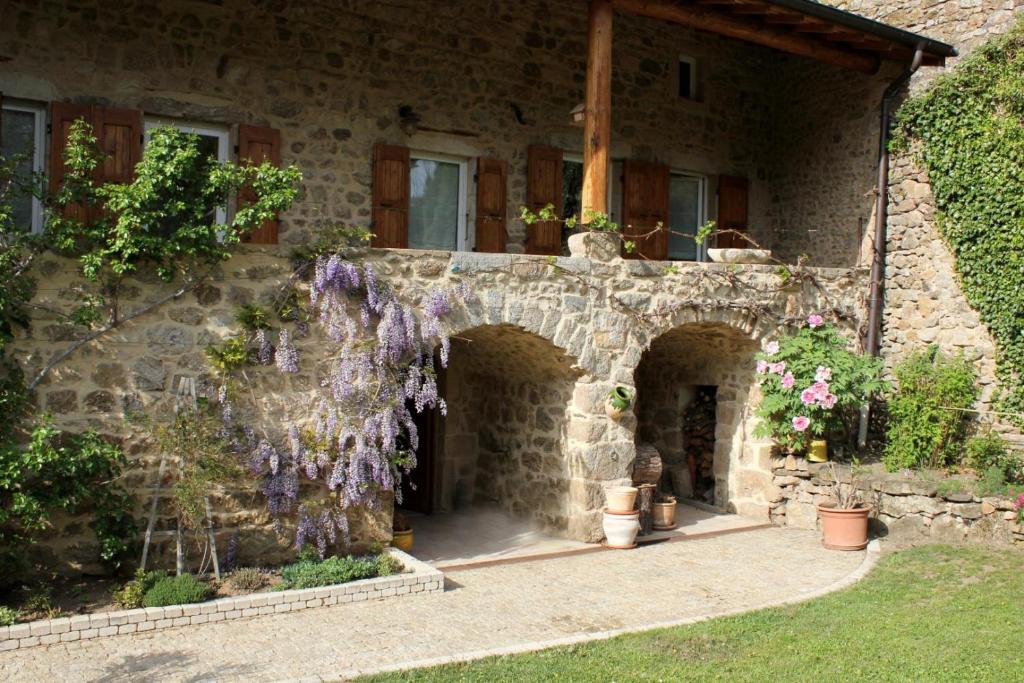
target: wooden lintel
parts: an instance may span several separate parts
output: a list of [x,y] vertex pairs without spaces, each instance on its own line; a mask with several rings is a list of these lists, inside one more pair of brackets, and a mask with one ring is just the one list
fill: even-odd
[[611,128],[612,48],[613,0],[590,0],[588,22],[588,43],[585,94],[583,181],[581,196],[582,220],[589,223],[590,212],[607,214],[609,209],[607,193]]
[[788,30],[765,25],[705,7],[675,4],[666,0],[615,0],[615,7],[625,12],[683,24],[699,29],[814,59],[866,74],[875,74],[880,66],[880,59],[876,56],[794,33]]

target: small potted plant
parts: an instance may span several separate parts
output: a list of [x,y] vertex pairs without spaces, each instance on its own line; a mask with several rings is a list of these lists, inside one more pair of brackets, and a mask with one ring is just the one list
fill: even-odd
[[407,517],[401,513],[396,511],[393,520],[393,531],[392,546],[405,552],[411,552],[413,545],[413,528]]
[[606,403],[606,414],[612,419],[617,420],[622,417],[632,404],[634,396],[633,392],[627,387],[619,385],[612,389],[608,396]]
[[652,505],[653,521],[653,528],[656,530],[672,530],[675,526],[675,514],[677,503],[675,496],[663,495]]
[[859,416],[860,407],[886,386],[881,377],[881,359],[851,351],[847,340],[819,314],[811,314],[798,331],[779,340],[766,343],[763,350],[755,356],[758,379],[762,397],[756,413],[760,420],[754,436],[771,437],[787,452],[803,454],[812,462],[825,462],[828,456],[828,438],[845,434]]
[[823,545],[827,548],[837,550],[860,550],[867,546],[868,538],[868,518],[872,508],[863,502],[857,485],[858,463],[854,461],[848,480],[843,481],[834,462],[828,462],[831,478],[831,501],[821,503],[817,506],[823,534]]

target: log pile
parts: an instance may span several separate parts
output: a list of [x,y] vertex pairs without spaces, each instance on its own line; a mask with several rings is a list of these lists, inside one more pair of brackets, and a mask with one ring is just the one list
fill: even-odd
[[683,441],[687,462],[690,472],[694,499],[713,504],[715,483],[713,468],[715,445],[716,413],[716,401],[713,389],[701,388],[694,400],[687,409],[684,418]]

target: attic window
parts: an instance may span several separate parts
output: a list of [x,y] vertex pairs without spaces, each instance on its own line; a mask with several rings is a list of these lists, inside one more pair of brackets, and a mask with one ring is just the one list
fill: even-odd
[[678,97],[684,99],[697,100],[697,63],[694,58],[686,55],[680,55],[679,59],[678,78]]

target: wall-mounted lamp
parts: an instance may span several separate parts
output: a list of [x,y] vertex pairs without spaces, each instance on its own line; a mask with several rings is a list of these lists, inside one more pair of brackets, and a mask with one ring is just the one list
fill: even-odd
[[412,136],[417,130],[421,119],[420,115],[416,113],[410,105],[400,105],[398,111],[399,121],[399,125],[402,131],[407,135]]
[[580,103],[570,111],[570,123],[574,126],[581,127],[584,125],[586,114],[586,108],[584,103]]

